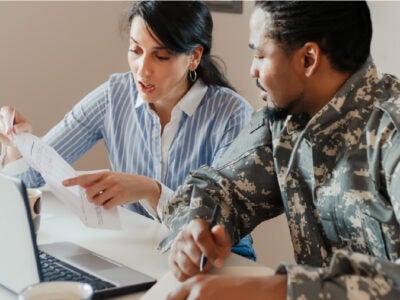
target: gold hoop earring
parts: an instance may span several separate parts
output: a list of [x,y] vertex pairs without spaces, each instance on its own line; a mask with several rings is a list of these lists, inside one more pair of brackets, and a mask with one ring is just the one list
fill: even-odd
[[189,75],[188,73],[189,79],[193,82],[195,82],[197,79],[197,74],[195,70],[189,70]]

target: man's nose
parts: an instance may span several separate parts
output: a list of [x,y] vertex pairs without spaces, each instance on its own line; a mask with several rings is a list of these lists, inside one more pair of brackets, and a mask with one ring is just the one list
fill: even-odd
[[250,69],[250,75],[254,78],[258,78],[259,76],[259,70],[254,62],[253,61]]

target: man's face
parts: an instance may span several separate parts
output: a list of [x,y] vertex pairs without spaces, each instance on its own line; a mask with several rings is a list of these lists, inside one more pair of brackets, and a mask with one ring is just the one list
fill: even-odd
[[256,8],[250,20],[250,36],[249,47],[255,51],[251,69],[251,76],[257,79],[257,85],[262,91],[261,95],[272,112],[279,112],[281,115],[283,110],[287,114],[285,115],[297,112],[301,112],[301,103],[303,99],[304,87],[296,54],[295,52],[289,55],[273,39],[269,38],[266,34],[271,26],[269,14],[265,12],[260,8]]

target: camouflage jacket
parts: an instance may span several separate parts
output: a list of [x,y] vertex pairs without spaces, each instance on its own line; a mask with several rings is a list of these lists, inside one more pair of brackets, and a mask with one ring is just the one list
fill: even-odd
[[252,230],[261,222],[284,212],[287,217],[297,264],[281,264],[276,272],[288,275],[288,299],[400,299],[400,264],[395,264],[400,254],[400,83],[395,77],[388,75],[378,76],[376,68],[370,58],[361,70],[352,75],[329,103],[310,119],[304,115],[293,115],[282,121],[270,121],[264,111],[259,111],[230,147],[216,169],[205,167],[192,173],[164,210],[164,221],[175,233],[190,220],[197,217],[209,218],[215,202],[221,203],[222,211],[219,223],[224,225],[235,242]]

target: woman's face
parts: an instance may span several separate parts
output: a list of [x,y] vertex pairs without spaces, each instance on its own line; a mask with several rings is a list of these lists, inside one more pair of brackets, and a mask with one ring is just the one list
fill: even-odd
[[166,106],[172,108],[188,90],[190,85],[187,76],[190,67],[193,62],[193,55],[179,54],[175,54],[170,52],[147,26],[143,19],[139,16],[135,16],[132,20],[130,34],[130,43],[128,55],[128,62],[139,92],[143,99],[156,107]]

